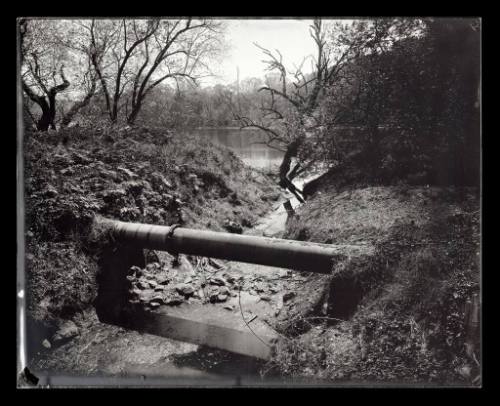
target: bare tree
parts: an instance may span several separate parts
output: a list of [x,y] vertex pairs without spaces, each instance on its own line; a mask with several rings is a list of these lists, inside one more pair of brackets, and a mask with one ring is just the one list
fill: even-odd
[[[27,19],[19,19],[19,27],[21,36],[21,50],[22,64],[24,68],[21,76],[22,86],[23,90],[29,99],[37,105],[41,110],[41,115],[38,119],[34,119],[37,129],[41,131],[46,131],[50,128],[55,130],[56,102],[56,95],[67,89],[70,85],[64,74],[64,64],[57,61],[59,55],[56,55],[40,45],[50,34],[50,27],[40,22],[31,32]],[[51,64],[44,64],[47,60]],[[57,80],[60,76],[60,82]]]
[[[256,118],[237,116],[242,128],[248,127],[260,129],[267,135],[266,145],[284,151],[284,156],[279,172],[281,186],[287,188],[300,199],[300,192],[293,184],[292,180],[313,167],[331,147],[330,135],[325,128],[344,117],[350,106],[346,104],[337,103],[337,112],[327,119],[319,107],[325,94],[332,94],[340,100],[345,99],[346,89],[351,84],[350,69],[353,63],[359,56],[391,45],[398,33],[392,29],[394,21],[390,20],[375,24],[369,21],[357,21],[353,23],[336,23],[329,32],[320,19],[315,19],[310,28],[310,35],[316,46],[316,54],[312,59],[311,73],[305,73],[303,68],[306,57],[293,73],[288,71],[283,62],[283,57],[279,51],[273,52],[256,44],[269,59],[265,61],[268,71],[279,73],[274,84],[269,83],[259,90],[268,94],[267,103],[262,105],[260,117]],[[292,169],[292,159],[297,160]]]
[[[93,20],[88,27],[92,46],[91,60],[100,82],[106,103],[106,107],[112,124],[117,122],[120,106],[125,105],[127,109],[126,120],[130,125],[134,123],[145,99],[155,87],[169,79],[178,80],[182,77],[196,83],[200,71],[207,68],[205,60],[216,45],[220,27],[219,23],[206,19],[196,20],[188,19],[170,20],[151,19],[147,20],[125,20],[106,22]],[[122,97],[126,92],[128,96],[125,102],[121,104]]]
[[[39,107],[42,113],[37,120],[29,109],[28,112],[39,130],[44,131],[50,128],[55,129],[57,122],[62,126],[68,125],[79,111],[88,104],[97,91],[97,76],[91,63],[90,54],[90,43],[86,39],[78,21],[52,20],[34,20],[20,19],[22,58],[22,85],[25,93],[31,102]],[[58,73],[62,83],[55,81]],[[60,102],[56,102],[57,95],[61,95]],[[65,107],[69,102],[69,109]]]

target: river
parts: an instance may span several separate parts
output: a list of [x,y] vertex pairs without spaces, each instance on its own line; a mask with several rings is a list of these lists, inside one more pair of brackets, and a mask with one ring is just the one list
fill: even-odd
[[269,147],[262,142],[266,142],[266,136],[261,130],[255,129],[245,129],[241,130],[237,128],[202,128],[188,131],[188,133],[196,136],[209,138],[214,144],[226,147],[230,149],[247,164],[256,168],[265,169],[269,169],[280,164],[284,153],[278,150]]

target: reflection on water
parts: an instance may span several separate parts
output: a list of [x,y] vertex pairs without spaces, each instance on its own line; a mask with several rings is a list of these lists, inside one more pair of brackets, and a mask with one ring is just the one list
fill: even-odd
[[247,164],[256,167],[266,169],[276,165],[279,165],[284,154],[280,151],[271,148],[266,145],[260,143],[266,140],[265,134],[259,130],[247,129],[243,130],[235,129],[220,128],[216,129],[195,129],[189,133],[202,137],[208,137],[211,141],[217,145],[228,147]]

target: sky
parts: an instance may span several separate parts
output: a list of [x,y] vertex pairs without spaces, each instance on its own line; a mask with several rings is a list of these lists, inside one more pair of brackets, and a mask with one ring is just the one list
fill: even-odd
[[[297,19],[236,19],[231,20],[223,20],[227,23],[226,40],[229,45],[225,52],[221,64],[215,67],[214,72],[218,77],[203,80],[203,85],[208,86],[218,83],[228,84],[237,80],[237,66],[240,71],[240,80],[250,77],[264,78],[266,73],[263,59],[268,59],[259,48],[252,43],[256,42],[261,46],[274,52],[277,48],[283,56],[286,68],[293,69],[294,62],[298,67],[304,57],[315,53],[314,43],[309,34],[309,27],[313,20]],[[308,70],[304,63],[304,71]],[[311,62],[307,62],[308,68]]]

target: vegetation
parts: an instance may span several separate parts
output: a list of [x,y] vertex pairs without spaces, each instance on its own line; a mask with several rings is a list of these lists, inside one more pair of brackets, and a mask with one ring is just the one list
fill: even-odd
[[[228,85],[196,86],[224,50],[224,23],[211,19],[184,19],[48,20],[22,18],[19,23],[24,124],[28,319],[52,328],[63,320],[73,318],[93,303],[96,294],[95,277],[100,237],[89,232],[95,216],[166,225],[179,224],[216,230],[250,228],[271,206],[268,195],[277,195],[275,181],[305,203],[287,222],[286,238],[344,245],[350,254],[329,276],[311,276],[287,306],[296,310],[281,313],[284,339],[270,366],[286,375],[356,381],[463,383],[480,383],[479,331],[470,321],[476,317],[479,288],[480,81],[480,29],[478,20],[446,18],[386,18],[358,19],[331,24],[316,18],[309,31],[317,53],[290,72],[281,53],[257,45],[265,55],[268,74],[265,78],[247,78]],[[283,152],[283,160],[275,179],[244,165],[232,152],[188,135],[183,129],[222,127],[258,128],[266,137],[265,145]],[[320,165],[328,171],[299,191],[292,180],[313,173]],[[322,303],[310,307],[312,298],[321,297]]]
[[269,208],[272,203],[256,197],[265,195],[275,190],[272,180],[265,175],[246,166],[231,152],[198,139],[176,136],[159,129],[141,128],[113,132],[110,136],[106,131],[72,128],[36,137],[28,131],[25,138],[25,191],[26,263],[28,316],[46,327],[56,326],[64,319],[72,318],[92,304],[95,298],[97,262],[103,236],[95,235],[90,227],[95,216],[163,225],[182,224],[191,227],[223,231],[225,224],[229,221],[243,228],[251,227]]

